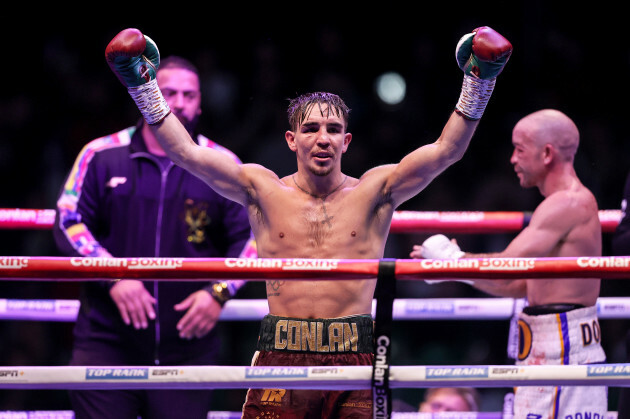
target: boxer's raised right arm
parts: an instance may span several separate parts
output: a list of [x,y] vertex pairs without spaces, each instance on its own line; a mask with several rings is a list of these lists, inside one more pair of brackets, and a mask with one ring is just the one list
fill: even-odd
[[462,158],[472,138],[478,123],[484,112],[495,86],[496,78],[502,71],[512,53],[512,44],[499,33],[488,27],[480,27],[460,39],[456,49],[456,58],[458,65],[464,72],[464,79],[460,95],[454,111],[450,116],[437,140],[430,144],[425,144],[408,154],[393,168],[384,184],[385,195],[390,196],[395,207],[415,196],[443,171]]
[[137,29],[129,28],[118,33],[110,42],[106,48],[105,55],[109,66],[129,92],[141,113],[170,159],[176,164],[203,180],[218,193],[245,206],[251,199],[252,186],[248,172],[248,165],[240,165],[223,153],[207,147],[200,147],[195,143],[177,117],[173,115],[158,86],[156,77],[160,62],[159,50],[153,40]]

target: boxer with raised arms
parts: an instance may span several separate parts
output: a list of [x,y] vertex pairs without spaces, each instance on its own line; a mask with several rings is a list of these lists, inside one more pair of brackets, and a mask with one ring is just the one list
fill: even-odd
[[[341,159],[352,139],[348,126],[349,109],[337,95],[320,91],[295,98],[289,105],[289,130],[284,134],[288,147],[296,153],[297,172],[282,178],[257,163],[238,165],[213,150],[198,147],[169,109],[155,81],[155,72],[159,65],[159,52],[154,42],[136,29],[127,29],[118,34],[106,48],[106,58],[111,68],[126,87],[160,143],[174,162],[199,177],[220,194],[243,205],[247,210],[257,246],[258,256],[264,258],[284,258],[349,259],[382,257],[393,213],[399,205],[419,193],[437,176],[464,155],[494,88],[497,75],[502,71],[512,52],[511,43],[491,28],[481,27],[464,36],[457,45],[456,58],[465,75],[461,95],[439,138],[432,143],[420,146],[397,163],[372,168],[359,178],[350,177],[341,171]],[[372,365],[372,302],[376,279],[343,281],[319,281],[293,280],[281,282],[267,281],[269,314],[263,321],[253,365]],[[293,413],[298,416],[319,412],[324,417],[372,417],[371,391],[287,391],[280,389],[252,390],[248,394],[243,411],[245,417]]]
[[[513,258],[602,256],[602,234],[597,202],[592,193],[580,181],[574,168],[574,159],[579,143],[579,131],[574,122],[562,112],[552,109],[544,109],[528,115],[519,121],[513,129],[512,138],[514,150],[510,160],[523,188],[537,187],[544,199],[533,212],[530,222],[503,251],[489,254],[464,253],[455,242],[442,235],[431,236],[421,245],[415,245],[410,257],[433,259],[469,257]],[[519,298],[527,297],[527,305],[518,317],[519,337],[519,352],[515,357],[518,365],[602,363],[606,360],[602,346],[596,304],[600,289],[600,279],[564,278],[557,279],[479,280],[469,281],[474,287],[496,296]],[[607,410],[607,391],[605,387],[534,387],[517,387],[514,406],[515,418],[605,417]]]

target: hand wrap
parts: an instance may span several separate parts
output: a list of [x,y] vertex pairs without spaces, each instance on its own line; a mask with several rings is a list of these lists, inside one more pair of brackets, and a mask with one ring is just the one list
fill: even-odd
[[430,237],[423,242],[421,253],[422,257],[426,259],[455,259],[460,258],[465,254],[460,249],[458,245],[450,240],[446,236],[439,234]]
[[138,107],[145,120],[150,124],[156,124],[160,122],[170,113],[170,109],[159,88],[156,81],[157,73],[160,63],[160,55],[157,46],[153,40],[136,29],[128,28],[118,33],[110,42],[106,48],[105,54],[107,62],[122,84],[126,86],[130,95]]
[[161,122],[171,111],[169,106],[162,94],[157,84],[157,80],[154,79],[144,84],[136,87],[128,87],[128,91],[147,123],[151,125]]
[[[422,257],[426,259],[458,259],[464,256],[465,252],[461,251],[458,245],[450,240],[444,235],[439,234],[430,237],[423,242],[421,253]],[[457,279],[458,280],[424,280],[428,284],[434,284],[444,282],[450,282],[454,281],[466,283],[472,286],[474,281]]]

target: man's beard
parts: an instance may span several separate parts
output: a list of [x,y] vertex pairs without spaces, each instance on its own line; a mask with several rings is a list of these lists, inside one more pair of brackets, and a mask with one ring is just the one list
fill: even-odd
[[198,123],[199,119],[199,115],[197,114],[191,119],[189,119],[183,116],[175,114],[176,118],[177,117],[188,132],[193,138],[196,134],[196,130]]

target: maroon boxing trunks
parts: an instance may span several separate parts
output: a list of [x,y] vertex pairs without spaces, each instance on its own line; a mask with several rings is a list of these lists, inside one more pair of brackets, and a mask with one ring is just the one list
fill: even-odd
[[[281,317],[268,315],[262,321],[257,351],[251,366],[324,366],[373,365],[373,321],[370,315],[363,315],[329,319],[302,319]],[[267,417],[272,418],[366,418],[372,417],[372,390],[335,391],[329,390],[289,390],[277,389],[249,389],[243,409],[243,418]]]

